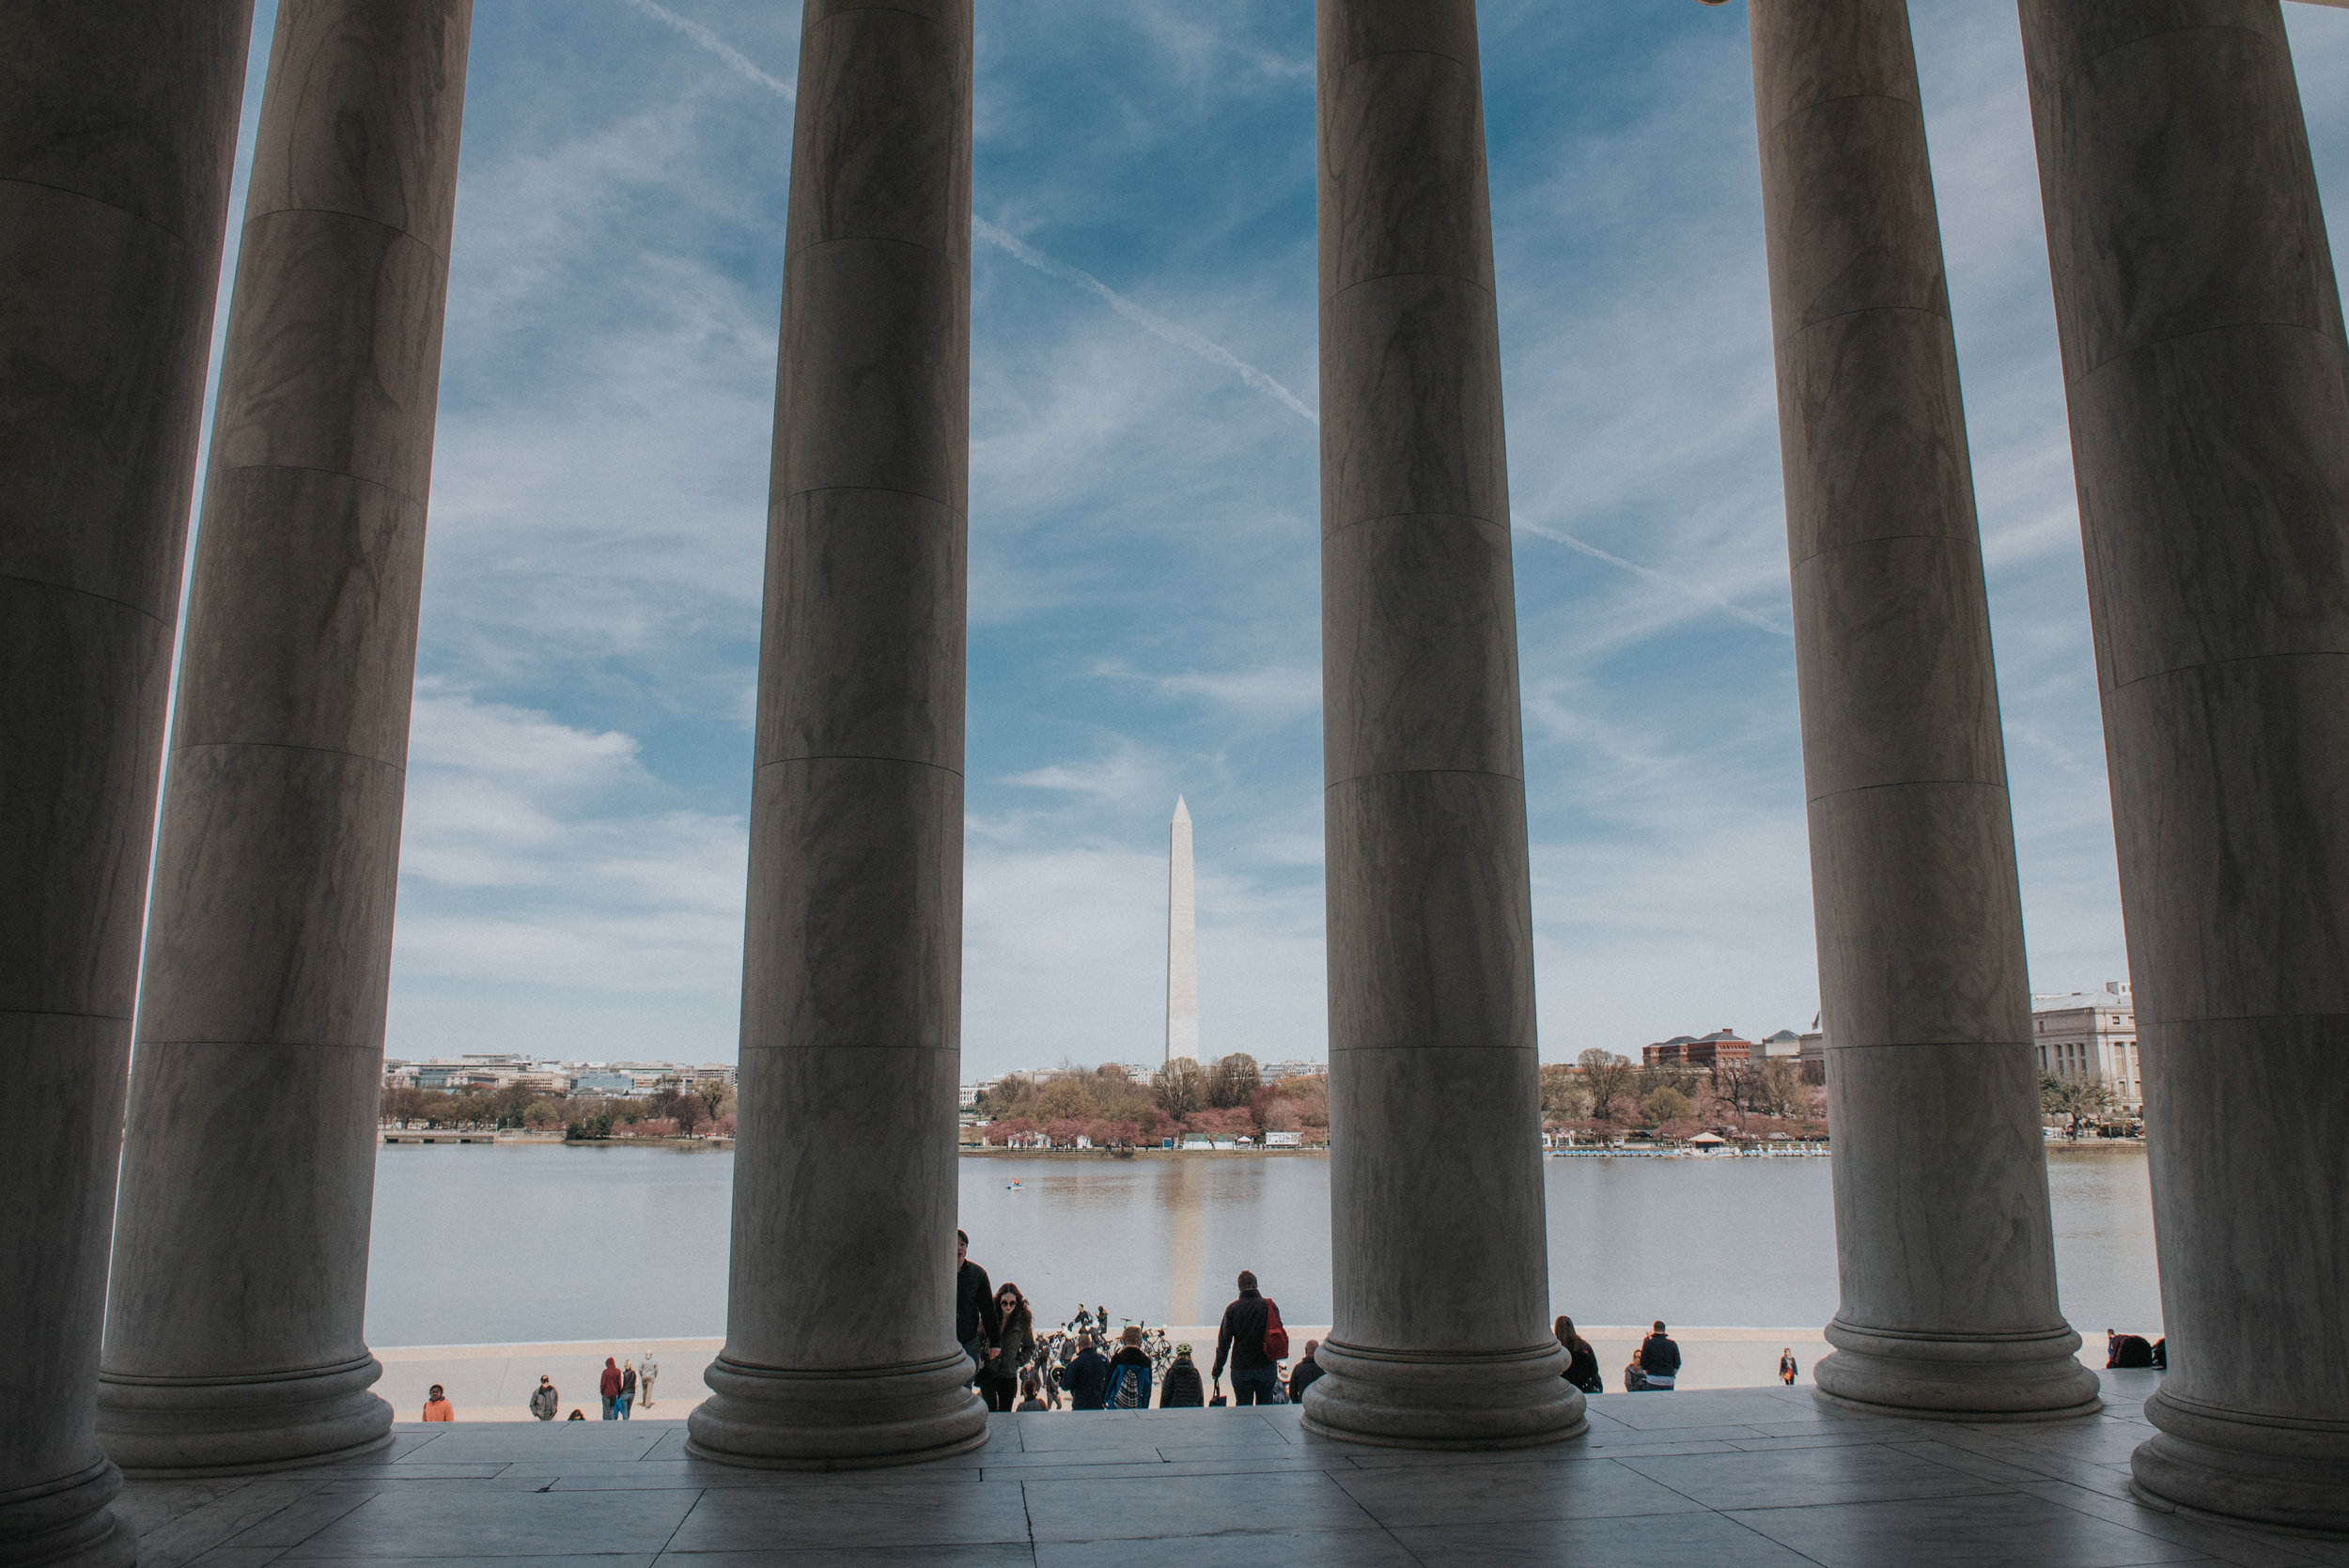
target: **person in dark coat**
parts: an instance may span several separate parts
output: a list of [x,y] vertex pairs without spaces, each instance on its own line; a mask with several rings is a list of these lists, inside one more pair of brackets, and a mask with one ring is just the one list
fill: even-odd
[[1319,1345],[1317,1341],[1308,1341],[1297,1364],[1292,1370],[1288,1384],[1288,1393],[1290,1404],[1300,1404],[1305,1390],[1324,1374],[1315,1357]]
[[1604,1380],[1598,1367],[1594,1347],[1579,1335],[1569,1316],[1560,1315],[1554,1322],[1554,1334],[1568,1354],[1568,1362],[1561,1376],[1585,1394],[1604,1392]]
[[1027,1370],[1034,1352],[1032,1310],[1017,1285],[1008,1281],[994,1296],[1000,1329],[978,1374],[977,1388],[991,1411],[1004,1414],[1014,1409],[1021,1374]]
[[1091,1411],[1104,1408],[1111,1370],[1110,1359],[1101,1354],[1090,1333],[1080,1333],[1080,1349],[1062,1374],[1062,1388],[1068,1394],[1072,1411]]
[[1278,1365],[1268,1353],[1265,1341],[1270,1322],[1270,1306],[1258,1289],[1257,1278],[1249,1270],[1237,1274],[1238,1297],[1228,1304],[1220,1326],[1216,1356],[1211,1375],[1219,1387],[1228,1360],[1232,1374],[1234,1405],[1270,1404],[1279,1380]]
[[1110,1376],[1104,1400],[1104,1408],[1113,1410],[1132,1409],[1146,1410],[1149,1406],[1155,1368],[1150,1355],[1142,1348],[1142,1330],[1130,1325],[1122,1331],[1122,1346],[1110,1362]]
[[987,1357],[987,1348],[1000,1339],[1002,1323],[992,1286],[985,1268],[968,1259],[969,1239],[966,1232],[957,1230],[957,1340],[972,1361],[971,1378],[975,1379]]
[[1182,1343],[1175,1347],[1175,1359],[1166,1373],[1159,1400],[1160,1409],[1206,1406],[1206,1394],[1203,1379],[1191,1358],[1193,1349],[1189,1343]]
[[1676,1343],[1668,1337],[1664,1321],[1656,1319],[1651,1335],[1641,1343],[1638,1362],[1644,1375],[1643,1386],[1646,1390],[1670,1391],[1674,1388],[1677,1373],[1681,1364],[1681,1355]]

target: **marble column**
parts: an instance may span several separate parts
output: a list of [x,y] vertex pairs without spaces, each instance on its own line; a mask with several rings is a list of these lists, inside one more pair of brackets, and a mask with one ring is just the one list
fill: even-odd
[[1841,1299],[1815,1377],[1821,1396],[1857,1407],[1972,1420],[2042,1418],[2098,1409],[2097,1379],[2073,1358],[2081,1343],[2059,1311],[2016,867],[1979,538],[1949,301],[1906,0],[1750,0],[1750,16],[1769,263],[1819,969],[1828,1056]]
[[100,1436],[111,1457],[132,1473],[215,1474],[343,1459],[388,1445],[392,1410],[368,1389],[381,1374],[363,1336],[381,1068],[418,601],[471,0],[284,0],[278,9],[222,369],[151,899],[100,1396]]
[[967,1386],[973,1367],[954,1340],[962,837],[972,19],[970,0],[806,0],[802,35],[786,261],[754,783],[728,1323],[725,1347],[705,1376],[715,1396],[692,1414],[689,1452],[709,1459],[782,1468],[898,1465],[963,1452],[986,1441],[985,1408]]
[[1414,1447],[1499,1447],[1551,1442],[1584,1431],[1583,1397],[1562,1380],[1563,1352],[1549,1333],[1528,862],[1498,339],[1473,0],[1320,0],[1317,8],[1326,812],[1335,1325],[1318,1358],[1328,1374],[1307,1392],[1305,1424],[1325,1436]]
[[142,914],[188,509],[250,23],[249,0],[118,0],[115,4],[0,7],[0,1374],[8,1388],[0,1429],[0,1561],[127,1565],[136,1555],[132,1536],[104,1506],[120,1483],[93,1429],[100,1343]]
[[2121,887],[2142,1057],[2169,1372],[2145,1411],[2158,1431],[2133,1460],[2139,1489],[2173,1504],[2307,1528],[2349,1529],[2349,347],[2284,26],[2276,0],[2025,0],[2021,7],[2104,712]]

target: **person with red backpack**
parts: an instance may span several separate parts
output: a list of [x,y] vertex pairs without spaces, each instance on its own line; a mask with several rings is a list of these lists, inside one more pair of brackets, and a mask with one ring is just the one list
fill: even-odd
[[1279,1379],[1278,1362],[1288,1357],[1290,1346],[1276,1303],[1259,1293],[1257,1278],[1249,1270],[1237,1275],[1238,1297],[1227,1306],[1220,1328],[1212,1377],[1219,1386],[1228,1359],[1231,1370],[1234,1405],[1272,1405]]

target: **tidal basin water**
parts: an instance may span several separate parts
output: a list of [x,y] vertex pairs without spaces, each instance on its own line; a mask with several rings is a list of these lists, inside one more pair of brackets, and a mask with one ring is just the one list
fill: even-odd
[[[383,1345],[708,1337],[723,1334],[733,1154],[724,1150],[438,1144],[382,1146],[379,1153],[367,1314],[368,1340]],[[1239,1268],[1253,1268],[1292,1323],[1330,1321],[1329,1162],[1320,1157],[1198,1157],[961,1159],[960,1221],[994,1281],[1020,1283],[1048,1322],[1065,1321],[1081,1301],[1123,1318],[1192,1326],[1216,1321]],[[1591,1324],[1782,1327],[1824,1325],[1838,1304],[1828,1159],[1564,1159],[1545,1160],[1552,1309]],[[2053,1150],[2048,1157],[2061,1299],[2069,1322],[2092,1339],[2108,1326],[2156,1336],[2160,1321],[2146,1164],[2142,1150]]]

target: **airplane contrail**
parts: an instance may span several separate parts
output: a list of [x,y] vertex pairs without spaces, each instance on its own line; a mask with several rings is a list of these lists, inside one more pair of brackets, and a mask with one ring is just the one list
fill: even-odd
[[[1035,249],[997,225],[973,215],[973,233],[1035,270],[1090,292],[1146,332],[1235,374],[1247,385],[1272,397],[1298,416],[1318,427],[1317,415],[1276,379],[1239,359],[1229,350],[1196,333],[1159,317],[1121,295],[1092,275]],[[622,0],[630,7],[673,28],[748,79],[788,101],[795,100],[795,87],[763,70],[710,29],[651,0]]]
[[1707,603],[1746,623],[1782,637],[1792,638],[1792,629],[1728,600],[1692,586],[1667,574],[1603,551],[1563,532],[1517,519],[1516,527],[1642,577],[1685,597]]
[[654,0],[622,0],[628,6],[677,30],[748,79],[789,102],[796,100],[795,86],[769,73],[708,28],[661,5]]
[[973,215],[973,232],[1032,268],[1094,294],[1117,312],[1154,335],[1219,366],[1235,372],[1245,384],[1271,397],[1309,423],[1318,426],[1317,414],[1271,376],[1238,359],[1229,350],[1196,333],[1162,318],[1121,295],[1092,275],[1034,249],[1000,226]]

